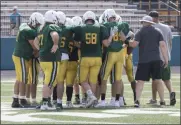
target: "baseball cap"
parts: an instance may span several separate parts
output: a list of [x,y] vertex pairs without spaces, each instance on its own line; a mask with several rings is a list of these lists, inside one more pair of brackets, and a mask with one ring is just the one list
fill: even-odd
[[159,13],[156,11],[151,11],[149,14],[149,16],[154,17],[159,17]]
[[144,16],[141,20],[138,21],[143,22],[147,22],[153,24],[155,24],[153,21],[152,17],[147,15],[148,16]]
[[13,10],[17,10],[19,8],[17,6],[13,6]]

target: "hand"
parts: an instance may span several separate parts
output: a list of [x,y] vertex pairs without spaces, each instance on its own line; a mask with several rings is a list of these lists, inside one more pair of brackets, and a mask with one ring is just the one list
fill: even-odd
[[129,31],[126,37],[126,38],[130,37],[132,40],[134,37],[134,33],[131,31]]
[[58,45],[53,45],[52,50],[51,48],[51,53],[55,53],[57,50],[58,49]]
[[34,58],[35,56],[36,58],[39,57],[39,51],[33,51]]
[[118,28],[115,26],[111,28],[110,31],[110,35],[113,36],[118,32]]
[[125,34],[121,31],[120,33],[120,37],[123,42],[124,40],[125,42],[126,38]]
[[168,65],[168,60],[165,61],[164,59],[163,63],[163,67],[166,68]]
[[128,47],[128,45],[124,44],[121,46],[124,48]]

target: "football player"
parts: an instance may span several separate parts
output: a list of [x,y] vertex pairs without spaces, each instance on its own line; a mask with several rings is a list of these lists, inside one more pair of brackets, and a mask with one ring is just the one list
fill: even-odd
[[[57,69],[61,71],[59,71],[59,75],[62,75],[60,76],[56,76],[58,77],[62,77],[58,79],[61,85],[59,86],[62,88],[58,88],[61,90],[58,90],[60,92],[58,93],[57,94],[57,89],[58,89],[56,84],[55,88],[54,86],[53,93],[53,103],[55,106],[59,106],[57,104],[57,100],[59,100],[59,105],[60,103],[58,110],[61,109],[62,109],[62,100],[60,98],[61,98],[60,95],[61,97],[60,91],[64,92],[64,86],[61,86],[64,84],[64,80],[65,76],[67,63],[68,57],[64,59],[63,58],[62,63],[59,64],[59,68],[63,68],[60,70],[61,69]],[[63,28],[65,24],[66,20],[66,16],[62,11],[58,11],[57,14],[57,19],[58,23],[57,25],[61,28]],[[66,53],[64,53],[67,57],[67,43],[65,47],[64,43],[65,45],[64,40],[62,43],[62,39],[64,39],[63,36],[60,40],[59,38],[60,48],[61,48],[60,51],[61,53],[65,51]],[[59,99],[57,99],[57,96],[59,95]]]
[[[102,57],[101,43],[106,44],[104,45],[108,46],[112,40],[112,37],[109,38],[107,30],[104,26],[95,25],[96,16],[95,15],[92,11],[87,11],[83,16],[83,21],[85,24],[81,26],[75,27],[74,31],[75,33],[75,37],[77,37],[77,35],[82,38],[76,41],[81,41],[81,47],[80,45],[81,52],[80,71],[80,81],[81,85],[86,92],[88,97],[87,100],[87,104],[84,106],[88,107],[92,106],[93,102],[97,100],[95,96],[96,89],[96,85],[99,72],[102,62],[101,56]],[[114,30],[110,30],[112,31],[113,34],[114,32]]]
[[37,49],[39,44],[39,49],[40,65],[44,73],[44,82],[42,92],[42,103],[40,109],[43,110],[48,110],[53,108],[49,99],[51,96],[53,89],[57,82],[55,82],[56,79],[58,75],[59,76],[58,72],[59,74],[58,68],[59,70],[59,61],[61,61],[61,54],[59,50],[59,39],[61,39],[61,38],[60,34],[61,30],[56,24],[58,23],[57,19],[57,15],[56,11],[52,10],[50,10],[45,13],[44,18],[45,22],[44,26],[39,32],[38,38],[34,39],[36,40],[34,41],[37,47]]
[[[16,38],[16,45],[12,56],[14,64],[15,64],[16,77],[16,81],[14,85],[14,93],[12,107],[15,108],[21,107],[25,107],[29,106],[26,99],[25,98],[25,87],[27,83],[28,76],[31,59],[34,53],[35,58],[38,51],[34,45],[33,42],[35,38],[37,35],[37,33],[35,29],[41,25],[43,21],[43,16],[39,13],[33,13],[30,17],[28,23],[23,23],[20,25],[18,34]],[[20,103],[19,101],[20,98]]]
[[[75,80],[74,83],[75,98],[74,104],[80,104],[80,100],[79,87],[79,83],[80,85],[79,80],[79,70],[80,56],[80,49],[79,49],[76,47],[73,48],[77,49],[77,52],[74,52],[74,56],[76,53],[78,58],[77,63],[77,74],[75,75],[77,75]],[[79,26],[82,25],[82,18],[78,16],[76,16],[72,18],[73,23],[73,27]],[[82,102],[86,102],[83,100],[87,100],[85,98],[86,93],[83,91],[83,88],[82,90],[82,94],[84,97],[82,98]]]
[[[57,107],[56,105],[57,110],[61,110],[63,108],[62,105],[62,101],[64,90],[64,81],[66,77],[66,74],[68,65],[69,55],[68,56],[69,52],[69,47],[68,49],[70,41],[72,41],[72,35],[73,35],[71,31],[71,27],[73,23],[71,19],[72,18],[65,18],[65,25],[62,25],[59,27],[62,29],[61,33],[62,37],[60,41],[60,51],[62,54],[61,62],[58,63],[60,63],[59,72],[60,72],[57,79]],[[72,86],[73,83],[71,83],[68,81],[66,89],[67,101],[67,107],[73,107],[72,103],[71,102],[72,95],[73,91],[73,87]],[[63,17],[59,16],[60,19]],[[62,24],[62,22],[60,23]]]
[[[101,90],[101,102],[95,107],[105,107],[106,105],[105,99],[107,84],[106,86],[107,80],[111,72],[112,68],[114,68],[114,72],[112,73],[115,73],[113,78],[115,79],[116,88],[115,92],[116,96],[115,107],[120,107],[120,103],[119,100],[121,93],[122,84],[121,80],[122,74],[122,70],[124,62],[124,51],[122,48],[123,42],[125,39],[124,33],[125,34],[127,34],[129,31],[129,26],[125,24],[120,24],[116,21],[116,17],[117,15],[113,9],[108,9],[106,12],[106,16],[108,23],[107,21],[104,25],[109,29],[110,29],[117,26],[118,30],[114,35],[112,41],[112,43],[108,47],[104,49],[104,52],[106,52],[106,54],[104,62],[102,66],[101,75],[102,75]],[[119,35],[120,34],[122,35]]]

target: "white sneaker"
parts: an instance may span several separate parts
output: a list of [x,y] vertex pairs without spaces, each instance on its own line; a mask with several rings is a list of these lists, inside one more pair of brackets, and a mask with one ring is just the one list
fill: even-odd
[[87,102],[85,107],[87,108],[91,106],[94,102],[95,101],[98,99],[94,96],[91,96],[87,98]]
[[115,101],[115,105],[113,105],[117,108],[120,107],[120,102],[119,101]]
[[54,110],[56,108],[53,108],[53,107],[49,105],[48,101],[44,101],[46,102],[42,102],[40,109],[43,111],[44,110]]
[[42,110],[48,110],[48,101],[46,102],[42,102],[42,104],[40,108]]
[[114,107],[115,105],[115,99],[111,99],[108,105],[110,107]]
[[67,101],[66,104],[67,108],[73,108],[73,105],[71,101]]
[[107,105],[106,104],[105,100],[104,100],[100,102],[94,107],[99,108],[103,108]]
[[119,103],[120,107],[124,106],[124,102],[123,97],[121,98],[119,98]]

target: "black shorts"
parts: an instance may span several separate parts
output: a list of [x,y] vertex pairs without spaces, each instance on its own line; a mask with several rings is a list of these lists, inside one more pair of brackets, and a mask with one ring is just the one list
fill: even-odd
[[157,61],[153,61],[148,63],[139,63],[137,69],[135,79],[136,80],[149,81],[150,79],[150,75],[152,78],[152,80],[158,79],[162,79],[162,66],[163,64],[161,60]]

